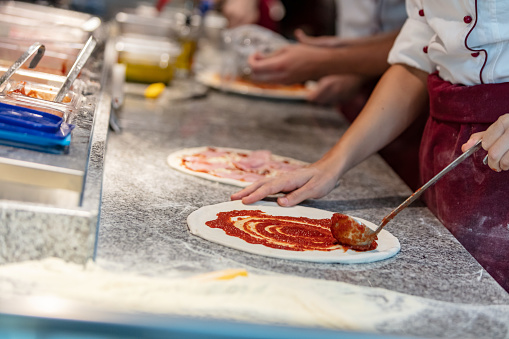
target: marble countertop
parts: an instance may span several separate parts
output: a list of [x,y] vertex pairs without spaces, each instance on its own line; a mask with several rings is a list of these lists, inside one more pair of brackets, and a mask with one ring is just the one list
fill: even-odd
[[[281,274],[346,282],[360,286],[377,287],[434,300],[466,305],[509,305],[509,295],[492,279],[423,204],[415,203],[397,216],[386,229],[398,238],[401,244],[401,252],[389,260],[366,264],[323,264],[275,259],[247,253],[212,243],[190,234],[185,220],[191,212],[201,207],[226,201],[238,188],[193,177],[169,168],[165,160],[169,154],[182,148],[210,145],[250,149],[268,149],[276,154],[313,162],[331,147],[349,124],[335,109],[315,106],[302,102],[270,100],[212,91],[205,97],[186,100],[169,100],[165,98],[149,101],[139,96],[128,95],[119,119],[123,131],[119,134],[111,133],[108,140],[103,189],[101,216],[96,255],[96,263],[112,271],[132,272],[155,277],[174,271],[187,275],[229,268],[244,268],[251,272],[262,274]],[[379,156],[374,155],[342,177],[339,187],[322,199],[304,201],[303,205],[352,215],[378,223],[382,218],[411,194],[410,190]]]

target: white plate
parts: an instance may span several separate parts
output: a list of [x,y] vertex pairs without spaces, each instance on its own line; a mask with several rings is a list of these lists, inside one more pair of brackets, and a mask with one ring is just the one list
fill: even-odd
[[[222,183],[240,187],[247,187],[254,182],[242,181],[230,178],[223,178],[207,173],[194,171],[182,166],[182,158],[184,157],[204,151],[209,147],[215,148],[215,149],[233,152],[237,152],[249,154],[254,151],[249,150],[232,148],[209,146],[202,146],[204,147],[188,148],[177,151],[171,154],[167,158],[167,162],[169,166],[182,172],[195,176],[209,180]],[[273,160],[287,161],[293,164],[307,165],[308,163],[290,158],[272,154]]]
[[[208,227],[205,222],[217,219],[217,213],[235,210],[260,210],[270,215],[281,216],[304,217],[319,219],[332,218],[333,212],[303,206],[285,207],[280,207],[276,203],[263,201],[250,205],[245,205],[240,201],[232,201],[213,205],[205,206],[191,213],[187,219],[188,226],[191,233],[209,241],[242,251],[265,256],[283,259],[305,261],[321,263],[340,263],[349,264],[368,263],[387,259],[397,254],[400,249],[400,244],[397,238],[384,229],[379,233],[377,242],[378,246],[375,250],[362,252],[351,250],[346,251],[342,249],[330,251],[291,251],[272,248],[259,244],[251,244],[239,238],[227,235],[222,229]],[[377,228],[373,223],[359,218],[354,218],[372,229]]]
[[221,80],[217,72],[213,71],[204,71],[196,74],[196,80],[210,87],[220,90],[228,92],[252,96],[264,98],[291,100],[305,100],[310,91],[310,86],[306,85],[306,88],[299,90],[277,89],[266,89],[247,85],[244,83],[236,81],[221,81]]

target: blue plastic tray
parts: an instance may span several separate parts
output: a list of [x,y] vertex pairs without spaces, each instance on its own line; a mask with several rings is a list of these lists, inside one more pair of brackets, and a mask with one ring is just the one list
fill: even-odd
[[33,145],[37,145],[45,147],[50,146],[66,146],[70,144],[71,136],[71,132],[75,126],[64,122],[63,118],[56,115],[51,114],[24,107],[0,103],[0,139]]
[[33,135],[13,130],[8,130],[3,128],[0,123],[0,138],[6,140],[29,144],[37,145],[42,146],[53,146],[57,145],[62,146],[66,146],[70,144],[71,139],[71,135],[69,132],[67,135],[60,138],[55,138],[49,134],[49,137],[42,134],[37,135]]
[[0,122],[0,138],[21,142],[46,146],[47,145],[68,145],[70,142],[71,132],[75,126],[67,123],[62,123],[57,131],[52,133],[39,130],[22,127],[14,125],[7,124]]
[[16,126],[24,128],[51,133],[55,133],[59,130],[62,123],[64,122],[62,117],[44,112],[18,106],[0,103],[0,123]]

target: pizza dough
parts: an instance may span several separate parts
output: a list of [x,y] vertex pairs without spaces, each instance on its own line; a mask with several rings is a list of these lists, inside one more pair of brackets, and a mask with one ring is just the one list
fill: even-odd
[[[290,275],[271,274],[251,268],[247,268],[247,276],[237,276],[232,279],[220,280],[216,277],[224,277],[224,267],[239,267],[238,262],[226,260],[203,263],[207,270],[219,270],[204,276],[188,276],[204,271],[170,268],[162,263],[155,264],[156,272],[166,272],[158,275],[144,275],[130,271],[119,272],[118,263],[99,259],[97,263],[90,261],[85,267],[55,258],[47,258],[39,261],[28,261],[0,265],[0,290],[1,300],[6,302],[3,309],[8,310],[20,305],[31,305],[36,313],[42,312],[49,317],[60,317],[70,309],[89,314],[108,315],[110,319],[137,318],[140,322],[155,314],[168,318],[168,326],[179,325],[175,316],[196,318],[179,318],[188,326],[194,322],[199,326],[204,326],[217,319],[225,319],[235,326],[237,321],[248,323],[236,325],[238,330],[256,322],[258,331],[262,330],[259,324],[271,324],[279,326],[297,326],[304,335],[298,337],[312,337],[313,332],[304,327],[362,331],[357,337],[375,337],[378,333],[384,338],[392,337],[461,338],[505,338],[509,332],[509,325],[504,321],[509,313],[509,305],[485,305],[447,302],[424,298],[380,288],[369,287],[322,279],[306,278]],[[227,336],[228,326],[222,333],[217,326],[210,331],[210,336]],[[465,273],[459,269],[451,278]],[[480,290],[484,284],[473,280],[471,284],[478,283]],[[327,337],[325,332],[315,332],[322,337]],[[343,332],[338,332],[335,337],[342,337]],[[17,303],[17,297],[24,297]],[[332,332],[328,337],[334,337]]]
[[[384,229],[379,233],[377,242],[378,246],[375,250],[362,252],[351,250],[347,250],[342,247],[329,251],[295,251],[269,247],[259,244],[249,243],[242,239],[228,235],[222,229],[208,227],[205,222],[217,219],[217,213],[238,210],[260,210],[270,215],[277,216],[304,217],[316,219],[332,218],[333,212],[301,206],[287,207],[283,208],[275,203],[262,201],[251,205],[245,205],[240,201],[232,201],[213,205],[205,206],[191,213],[187,219],[188,226],[191,233],[209,241],[235,249],[255,254],[282,259],[295,260],[324,263],[367,263],[387,259],[397,254],[401,248],[398,239]],[[360,218],[355,218],[372,229],[376,229],[376,225]]]
[[[179,150],[169,155],[167,159],[169,166],[182,172],[209,180],[240,187],[244,187],[248,186],[264,176],[253,174],[249,176],[244,176],[240,179],[236,179],[233,175],[229,177],[216,175],[205,172],[210,167],[204,168],[199,168],[192,170],[184,165],[184,159],[188,159],[195,154],[202,153],[206,153],[210,149],[218,150],[220,152],[227,152],[245,154],[250,155],[256,152],[269,152],[267,151],[254,151],[241,149],[221,147],[198,147]],[[274,176],[284,171],[308,165],[308,163],[296,160],[291,158],[270,154],[270,162],[276,165],[280,164],[282,167],[279,169],[272,165],[266,176]],[[220,171],[222,166],[226,164],[230,167],[236,167],[231,162],[231,158],[219,159],[214,158],[212,165],[218,165]],[[247,171],[243,173],[250,174]]]
[[246,81],[239,81],[235,80],[229,81],[222,81],[218,72],[214,71],[205,71],[197,74],[196,79],[203,84],[216,89],[239,94],[258,97],[275,99],[296,100],[305,100],[314,84],[308,83],[304,86],[288,86],[280,85],[280,88],[274,87],[278,85],[259,86],[255,84],[251,84]]
[[[135,315],[139,313],[149,315],[154,314],[188,316],[210,319],[225,319],[252,323],[318,327],[326,328],[375,331],[377,325],[392,324],[397,329],[399,319],[403,322],[426,308],[421,299],[387,290],[358,286],[327,280],[304,278],[288,275],[257,275],[250,271],[248,275],[226,280],[160,276],[149,276],[106,269],[91,261],[86,266],[69,263],[57,258],[48,258],[42,260],[0,265],[0,294],[5,298],[29,294],[30,305],[40,306],[48,316],[59,316],[63,309],[83,309],[85,313],[97,310],[101,312],[113,311]],[[62,308],[43,307],[48,305],[66,306]],[[170,272],[174,276],[182,273],[175,270]],[[430,307],[427,314],[437,310]]]

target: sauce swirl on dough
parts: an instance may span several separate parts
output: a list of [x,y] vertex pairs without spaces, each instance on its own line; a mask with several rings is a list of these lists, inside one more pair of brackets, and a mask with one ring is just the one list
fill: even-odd
[[277,216],[269,215],[262,211],[258,210],[233,210],[235,211],[221,212],[217,213],[217,219],[206,222],[206,225],[212,228],[219,228],[224,230],[227,235],[234,236],[252,244],[259,244],[273,248],[292,251],[327,251],[340,250],[347,251],[348,247],[340,245],[331,233],[331,219],[315,219],[303,217]]

